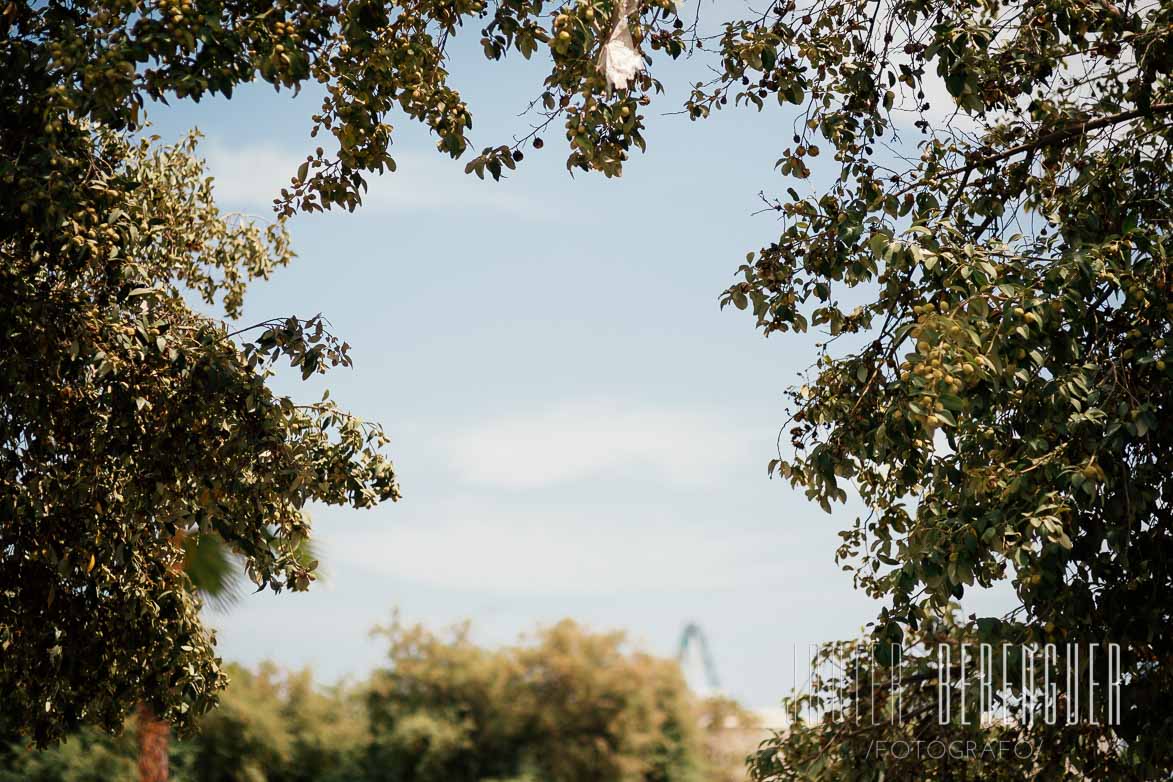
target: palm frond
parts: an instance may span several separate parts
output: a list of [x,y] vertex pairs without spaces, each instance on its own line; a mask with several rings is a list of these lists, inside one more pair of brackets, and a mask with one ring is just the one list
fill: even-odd
[[[184,540],[185,557],[184,568],[193,586],[218,610],[228,610],[242,599],[246,591],[247,579],[241,559],[222,538],[214,533],[198,532],[187,535]],[[318,548],[313,542],[306,540],[300,543],[294,553],[298,560],[304,565],[318,571],[317,576],[321,578]]]
[[185,555],[185,570],[194,587],[205,596],[216,609],[225,610],[238,603],[244,593],[245,575],[239,558],[219,536],[212,533],[196,533],[187,536],[184,541]]

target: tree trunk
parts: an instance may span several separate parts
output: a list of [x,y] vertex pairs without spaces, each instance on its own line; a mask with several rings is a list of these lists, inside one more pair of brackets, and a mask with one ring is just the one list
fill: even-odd
[[169,763],[168,759],[170,732],[169,724],[158,719],[152,709],[147,704],[140,704],[138,710],[138,769],[140,782],[167,782],[169,778]]

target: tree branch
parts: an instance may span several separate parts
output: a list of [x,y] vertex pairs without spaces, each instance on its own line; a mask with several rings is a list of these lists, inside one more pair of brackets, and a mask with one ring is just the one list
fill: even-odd
[[981,158],[964,166],[941,172],[945,175],[954,175],[971,171],[1014,156],[1021,153],[1056,144],[1078,135],[1136,119],[1145,116],[1153,116],[1173,111],[1173,103],[1153,104],[1148,111],[1138,109],[1093,120],[1087,120],[1042,135],[1032,141],[1021,144],[998,153]]

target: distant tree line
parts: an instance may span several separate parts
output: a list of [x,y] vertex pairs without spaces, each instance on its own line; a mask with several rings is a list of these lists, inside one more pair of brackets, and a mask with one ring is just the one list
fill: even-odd
[[[492,650],[473,644],[465,624],[446,636],[397,622],[379,631],[389,642],[389,664],[361,683],[319,687],[309,671],[287,672],[268,662],[253,670],[229,665],[230,682],[219,708],[201,719],[196,735],[170,744],[171,779],[177,782],[640,782],[724,782],[744,778],[744,757],[753,747],[752,739],[741,752],[730,753],[723,733],[753,725],[750,715],[730,700],[701,701],[693,696],[674,662],[629,649],[622,633],[591,633],[568,620],[538,633],[532,642]],[[48,750],[38,750],[12,737],[0,747],[0,782],[136,782],[137,724],[132,719],[118,736],[87,726]]]

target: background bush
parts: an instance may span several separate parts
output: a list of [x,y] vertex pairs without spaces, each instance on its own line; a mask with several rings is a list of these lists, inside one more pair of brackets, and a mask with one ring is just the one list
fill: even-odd
[[[694,782],[744,778],[744,758],[756,742],[745,731],[751,717],[730,701],[700,701],[689,691],[676,663],[631,649],[622,633],[592,633],[566,620],[515,646],[490,649],[472,643],[466,624],[443,635],[397,622],[379,632],[389,643],[388,664],[362,683],[325,687],[315,684],[309,671],[287,672],[268,662],[253,670],[229,665],[231,681],[218,708],[201,718],[197,735],[171,744],[171,778],[177,782]],[[0,782],[136,782],[134,721],[117,737],[87,727],[54,748],[37,752],[14,740],[0,746]],[[741,751],[728,747],[729,714],[737,714]]]

